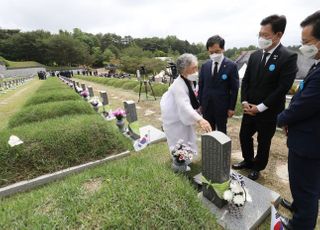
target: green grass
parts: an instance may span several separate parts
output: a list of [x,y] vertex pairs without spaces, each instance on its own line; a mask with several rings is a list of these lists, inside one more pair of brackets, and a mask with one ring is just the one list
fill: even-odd
[[87,114],[95,114],[95,112],[92,108],[87,102],[83,101],[74,101],[62,101],[46,103],[38,104],[33,106],[29,106],[22,109],[11,118],[8,124],[10,128],[18,126],[26,123],[43,121],[44,120],[68,115]]
[[[24,107],[9,120],[9,127],[0,131],[0,186],[27,179],[92,160],[97,159],[132,148],[131,141],[122,135],[118,130],[114,122],[107,122],[92,109],[90,104],[82,100],[81,97],[56,78],[50,78],[43,82],[41,86],[27,102]],[[11,135],[16,135],[24,141],[24,144],[11,148],[7,143]]]
[[142,152],[121,160],[111,162],[66,179],[32,191],[1,200],[0,207],[0,229],[22,229],[26,228],[39,229],[220,229],[213,216],[201,203],[197,196],[197,192],[190,184],[185,176],[173,173],[170,167],[170,159],[165,143],[151,146]]
[[6,127],[11,117],[22,108],[28,98],[34,95],[36,90],[40,86],[44,83],[44,81],[34,80],[32,80],[32,81],[20,86],[16,89],[14,90],[10,90],[5,94],[0,94],[0,100],[3,104],[0,105],[0,130]]
[[11,69],[12,68],[22,68],[39,67],[43,67],[43,65],[37,62],[33,61],[21,61],[17,62],[13,61],[10,61],[0,56],[0,61],[4,63],[7,67],[7,68]]
[[[108,78],[90,77],[85,77],[78,75],[74,77],[84,80],[106,85],[129,90],[133,90],[134,92],[138,93],[140,88],[140,82],[137,81],[132,79],[119,79],[111,78],[113,79]],[[161,97],[167,90],[169,86],[167,84],[155,83],[151,83],[156,97]],[[144,83],[141,88],[141,92],[145,94],[145,88]],[[149,85],[147,85],[147,89],[150,93],[151,95],[151,89]]]
[[52,102],[57,101],[76,100],[82,100],[82,98],[80,96],[70,89],[62,89],[64,90],[59,90],[59,92],[57,92],[53,90],[45,92],[38,93],[32,97],[27,101],[25,105],[27,106],[39,104],[44,103]]
[[[52,172],[92,160],[101,158],[111,154],[118,153],[131,147],[131,141],[123,136],[118,130],[113,122],[107,122],[101,117],[96,114],[92,115],[82,115],[66,116],[41,122],[24,125],[11,129],[5,129],[0,132],[0,163],[1,167],[0,176],[0,185],[4,185],[24,179],[29,179],[47,173]],[[8,142],[10,135],[15,135],[25,142],[19,146],[9,147]]]

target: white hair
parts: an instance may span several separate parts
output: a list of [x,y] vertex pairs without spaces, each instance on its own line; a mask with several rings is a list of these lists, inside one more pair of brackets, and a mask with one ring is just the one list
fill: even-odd
[[197,64],[198,62],[198,61],[197,57],[192,54],[188,53],[185,53],[178,57],[177,62],[177,69],[180,74],[188,67],[193,64]]

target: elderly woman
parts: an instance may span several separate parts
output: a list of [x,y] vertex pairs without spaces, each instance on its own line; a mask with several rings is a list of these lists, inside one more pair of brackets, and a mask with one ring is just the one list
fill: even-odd
[[196,135],[194,125],[198,123],[204,132],[210,132],[211,128],[210,124],[198,114],[197,109],[199,108],[199,104],[192,88],[192,81],[195,81],[198,75],[198,62],[196,57],[191,54],[182,54],[177,60],[177,69],[180,75],[177,78],[162,97],[160,104],[164,131],[165,132],[170,150],[172,150],[179,140],[182,139],[186,145],[189,141],[193,150],[197,152]]

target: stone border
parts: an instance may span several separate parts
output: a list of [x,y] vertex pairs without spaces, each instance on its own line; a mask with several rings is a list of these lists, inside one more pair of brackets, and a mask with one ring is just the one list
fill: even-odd
[[0,189],[0,198],[3,197],[9,196],[19,192],[23,192],[42,185],[49,183],[58,179],[61,179],[69,175],[74,173],[78,173],[92,167],[94,167],[103,163],[121,158],[125,157],[130,155],[130,151],[126,151],[119,154],[110,156],[100,160],[94,161],[80,165],[61,170],[53,173],[40,176],[36,178],[30,180],[26,180],[12,184],[8,186],[1,188]]

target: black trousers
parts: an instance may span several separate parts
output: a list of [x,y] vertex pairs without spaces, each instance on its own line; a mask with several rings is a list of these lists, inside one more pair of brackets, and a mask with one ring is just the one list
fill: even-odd
[[[266,119],[262,117],[258,115],[254,116],[244,115],[242,121],[240,131],[240,142],[242,151],[242,155],[245,161],[249,162],[253,162],[253,170],[261,171],[267,166],[272,137],[273,137],[276,129],[276,116],[271,119]],[[258,144],[257,153],[254,157],[254,152],[253,135],[257,132],[257,140]]]
[[205,119],[210,123],[212,130],[215,130],[220,131],[226,134],[227,134],[227,115],[225,116],[219,116],[215,115],[213,111],[211,110],[207,110],[203,115],[204,119]]
[[301,157],[293,151],[289,149],[288,164],[289,177],[290,187],[293,199],[293,207],[295,212],[291,221],[290,221],[293,227],[293,229],[310,230],[315,228],[318,214],[318,203],[320,196],[320,160]]

